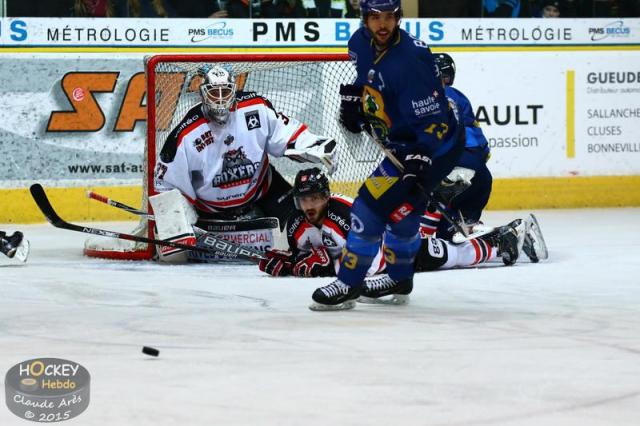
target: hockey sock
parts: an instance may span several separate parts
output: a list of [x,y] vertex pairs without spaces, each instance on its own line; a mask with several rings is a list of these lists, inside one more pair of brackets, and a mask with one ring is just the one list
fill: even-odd
[[434,235],[439,226],[442,216],[441,212],[435,211],[432,213],[427,210],[421,218],[420,229],[420,233],[422,238],[426,238]]
[[384,253],[387,264],[387,271],[390,277],[397,281],[407,278],[412,277],[414,272],[414,259],[420,247],[421,242],[418,230],[420,222],[420,217],[416,214],[412,213],[400,222],[391,224],[388,227],[384,237]]
[[378,252],[380,250],[382,235],[384,231],[384,224],[378,216],[358,197],[354,202],[351,212],[351,228],[347,238],[346,246],[343,250],[340,266],[338,274],[338,279],[349,286],[359,286],[363,283],[366,273]]
[[[498,252],[498,247],[493,247],[485,241],[478,239],[473,239],[459,245],[448,244],[449,248],[449,256],[455,258],[455,264],[443,267],[464,266],[470,266],[496,259]],[[455,252],[455,256],[451,254]]]
[[408,237],[404,237],[396,235],[390,232],[386,232],[384,242],[384,250],[385,260],[387,264],[387,271],[389,275],[393,280],[398,281],[412,276],[414,272],[414,259],[420,246],[421,241],[418,234]]

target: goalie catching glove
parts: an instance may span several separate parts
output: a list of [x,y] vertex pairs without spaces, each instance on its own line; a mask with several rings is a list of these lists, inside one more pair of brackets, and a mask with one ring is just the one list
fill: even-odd
[[305,252],[300,254],[296,257],[290,251],[276,250],[269,250],[265,254],[268,259],[260,261],[259,266],[260,270],[274,276],[286,276],[291,275],[299,277],[323,277],[336,275],[335,274],[330,255],[324,247],[312,248],[310,252]]
[[286,149],[284,155],[295,161],[302,162],[322,163],[326,168],[329,175],[333,174],[337,168],[336,156],[336,147],[337,143],[334,139],[327,137],[315,135],[309,132],[305,132],[298,137],[293,148]]

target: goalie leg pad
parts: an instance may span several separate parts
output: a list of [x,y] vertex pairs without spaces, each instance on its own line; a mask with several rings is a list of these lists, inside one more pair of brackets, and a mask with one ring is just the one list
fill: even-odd
[[[156,227],[156,232],[158,239],[181,243],[191,245],[195,245],[196,239],[193,227],[198,218],[194,208],[177,189],[176,189],[148,197],[154,212]],[[172,263],[181,263],[187,261],[187,255],[184,250],[171,247],[161,246],[157,246],[157,251],[159,255],[159,260]]]

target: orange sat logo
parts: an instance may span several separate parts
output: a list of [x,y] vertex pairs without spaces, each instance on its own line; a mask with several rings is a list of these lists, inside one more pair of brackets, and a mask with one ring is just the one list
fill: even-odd
[[[76,71],[66,73],[60,81],[61,89],[71,106],[71,110],[57,110],[51,112],[46,128],[46,132],[96,132],[102,130],[107,121],[104,111],[117,111],[112,132],[129,132],[133,131],[137,122],[145,122],[147,117],[146,104],[146,80],[143,72],[136,73],[128,79],[126,90],[119,100],[119,104],[114,108],[109,105],[103,105],[96,98],[96,93],[114,93],[120,75],[120,71],[105,71],[97,72]],[[186,77],[185,73],[176,72],[174,73],[160,73],[155,76],[159,87],[163,87],[163,92],[158,97],[159,101],[158,108],[169,106],[175,108],[182,88],[185,83]],[[172,114],[167,114],[155,125],[160,129],[166,129],[170,124]],[[190,82],[186,92],[196,91],[198,86],[201,81],[199,77],[193,77]]]

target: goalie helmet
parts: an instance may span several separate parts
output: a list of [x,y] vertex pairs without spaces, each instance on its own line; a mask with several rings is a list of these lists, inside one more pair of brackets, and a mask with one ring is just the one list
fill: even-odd
[[434,61],[440,72],[445,85],[449,86],[453,84],[455,76],[455,64],[451,56],[445,53],[434,54]]
[[200,87],[200,93],[202,100],[202,110],[205,116],[209,119],[220,125],[224,125],[228,118],[230,110],[235,102],[236,84],[234,76],[229,71],[222,67],[215,66],[204,72],[204,80]]
[[379,13],[387,11],[391,11],[399,17],[401,16],[401,0],[360,0],[360,4],[361,14],[363,18],[370,13]]
[[301,210],[298,198],[301,197],[312,194],[320,194],[328,198],[330,195],[329,181],[326,175],[317,167],[312,167],[314,168],[305,169],[298,172],[295,178],[293,190],[294,203],[297,209]]

